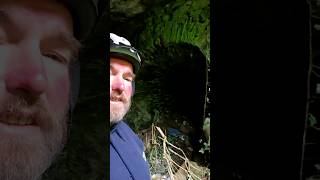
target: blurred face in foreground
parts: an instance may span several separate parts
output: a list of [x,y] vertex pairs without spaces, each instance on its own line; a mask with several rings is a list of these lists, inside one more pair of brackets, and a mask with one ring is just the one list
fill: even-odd
[[132,91],[132,85],[135,76],[133,72],[133,68],[131,64],[127,61],[119,58],[111,57],[110,60],[110,123],[113,124],[119,121],[123,118],[130,108],[131,103]]
[[38,179],[45,170],[47,169],[58,152],[62,150],[66,138],[67,124],[67,111],[69,108],[69,94],[70,84],[68,67],[70,62],[77,50],[80,43],[73,38],[73,26],[71,16],[68,11],[64,6],[53,1],[45,0],[40,1],[32,0],[27,1],[19,0],[2,0],[0,3],[0,180],[27,180]]

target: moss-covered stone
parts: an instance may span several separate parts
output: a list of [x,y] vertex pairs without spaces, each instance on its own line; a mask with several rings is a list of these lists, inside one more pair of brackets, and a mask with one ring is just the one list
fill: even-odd
[[146,21],[146,26],[145,30],[140,33],[137,44],[139,48],[143,50],[147,55],[152,55],[158,48],[165,47],[173,43],[185,43],[197,46],[206,57],[207,61],[210,62],[210,13],[209,0],[201,0],[195,1],[187,0],[178,0],[167,4],[163,7],[158,7],[154,8],[154,10],[150,12],[150,17]]
[[[176,106],[186,106],[193,101],[191,97],[180,98],[173,94],[174,89],[180,89],[177,87],[172,87],[170,78],[180,78],[179,73],[200,73],[196,69],[198,65],[204,63],[209,64],[210,60],[210,13],[209,0],[189,1],[191,0],[175,0],[161,6],[157,6],[150,10],[146,16],[144,29],[133,37],[133,43],[144,55],[145,62],[141,71],[138,75],[136,86],[136,90],[131,111],[127,116],[128,122],[136,131],[149,127],[154,122],[158,123],[166,121],[168,122],[173,119],[184,119],[188,114],[188,106],[184,112],[178,112]],[[206,89],[202,87],[207,83],[194,84],[200,89],[193,95],[205,99]],[[206,75],[202,75],[202,80],[207,80]],[[205,72],[207,67],[203,66],[201,71]],[[196,117],[200,117],[197,121],[202,122],[201,116]],[[178,105],[178,101],[186,101]],[[204,59],[199,57],[202,52]],[[184,81],[182,76],[178,81]],[[204,106],[205,102],[203,99],[203,104],[198,106]],[[191,56],[198,54],[196,58]],[[195,83],[190,80],[189,83]]]
[[141,0],[129,0],[131,1],[123,0],[111,0],[110,3],[110,12],[114,13],[115,14],[122,14],[122,16],[126,16],[124,18],[128,17],[132,17],[145,11],[145,6],[139,1]]

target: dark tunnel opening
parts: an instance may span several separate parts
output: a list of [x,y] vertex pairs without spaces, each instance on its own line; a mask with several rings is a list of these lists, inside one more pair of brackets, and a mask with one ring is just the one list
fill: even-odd
[[207,82],[207,76],[208,64],[206,58],[198,47],[188,44],[173,44],[165,48],[161,47],[157,51],[144,65],[144,70],[140,75],[142,81],[152,83],[153,101],[154,101],[152,109],[158,110],[163,114],[161,120],[159,123],[163,127],[176,129],[189,138],[191,150],[186,147],[189,145],[181,144],[183,151],[191,151],[186,153],[189,158],[202,164],[206,164],[203,154],[199,153],[202,145],[199,141],[205,139],[202,127],[203,127]]
[[172,59],[168,58],[167,60],[173,62],[171,66],[164,71],[163,76],[163,82],[162,87],[163,93],[171,97],[172,101],[168,103],[168,107],[175,113],[182,116],[185,116],[192,125],[198,129],[201,129],[203,120],[204,112],[204,107],[206,91],[206,71],[207,67],[205,58],[198,48],[189,45],[183,44],[168,47],[169,54]]

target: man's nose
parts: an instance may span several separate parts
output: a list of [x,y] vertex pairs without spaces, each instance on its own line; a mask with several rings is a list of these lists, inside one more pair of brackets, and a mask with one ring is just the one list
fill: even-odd
[[117,91],[117,92],[121,93],[125,90],[125,86],[124,82],[121,78],[117,77],[113,78],[113,79],[111,83],[113,84],[111,86],[113,91]]
[[8,70],[5,75],[5,83],[7,91],[13,94],[19,93],[21,92],[26,93],[35,97],[39,96],[46,91],[48,84],[47,78],[44,66],[42,59],[42,55],[36,51],[31,51],[25,50],[18,53],[12,60],[8,67]]

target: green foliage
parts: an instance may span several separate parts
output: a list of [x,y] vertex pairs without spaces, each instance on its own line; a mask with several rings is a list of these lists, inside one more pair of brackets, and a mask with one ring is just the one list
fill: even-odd
[[150,105],[149,107],[151,97],[149,96],[145,96],[145,98],[141,100],[139,99],[133,99],[131,108],[127,115],[126,114],[125,120],[127,121],[131,128],[135,130],[136,131],[144,129],[148,127],[152,121],[152,116],[150,112]]
[[205,151],[208,151],[210,154],[210,136],[209,139],[206,141],[208,142],[206,142],[201,139],[198,141],[203,144],[203,147],[198,151],[203,154],[204,154]]
[[307,121],[309,126],[315,128],[317,128],[317,125],[319,125],[319,123],[317,119],[313,114],[309,113],[308,116],[308,117]]
[[148,150],[146,152],[146,157],[149,163],[150,167],[150,173],[153,174],[161,174],[163,175],[168,173],[167,170],[167,164],[164,158],[163,157],[163,149],[162,145],[158,145],[160,146],[154,146]]
[[207,140],[205,141],[201,139],[200,140],[199,139],[200,143],[202,143],[203,147],[198,151],[201,152],[203,155],[205,151],[208,151],[210,154],[210,118],[207,117],[204,122],[203,127],[203,131],[204,131],[207,138]]
[[143,51],[149,55],[151,55],[158,50],[157,47],[168,47],[169,44],[176,43],[187,43],[199,47],[200,51],[205,55],[207,60],[210,61],[210,6],[209,8],[210,1],[208,0],[191,1],[177,0],[178,1],[173,1],[165,6],[156,8],[150,13],[150,17],[146,21],[146,29],[139,36],[138,48],[145,50]]
[[[159,138],[160,136],[156,131],[154,139],[156,143],[152,145],[153,146],[145,151],[146,155],[146,157],[150,165],[150,171],[152,175],[155,174],[159,174],[164,175],[168,174],[168,166],[167,162],[164,157],[163,146],[163,141]],[[166,136],[168,142],[176,146],[178,146],[180,139],[179,137],[172,136],[168,135],[170,136]],[[172,154],[171,157],[173,157],[176,155]],[[172,147],[167,147],[170,148]]]

